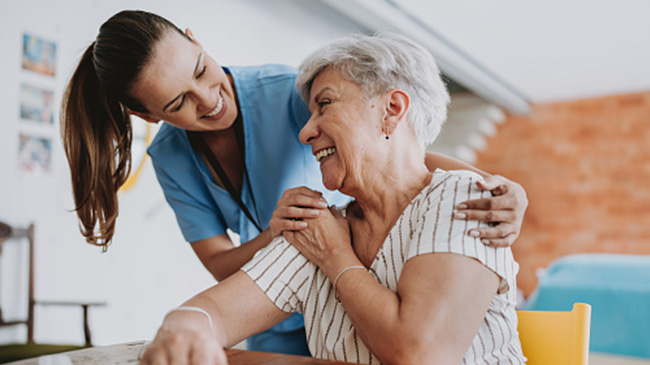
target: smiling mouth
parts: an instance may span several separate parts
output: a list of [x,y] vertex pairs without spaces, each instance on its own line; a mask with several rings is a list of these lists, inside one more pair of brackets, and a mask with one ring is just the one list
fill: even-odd
[[320,150],[315,155],[315,156],[318,162],[320,162],[327,157],[333,155],[335,152],[336,154],[336,147],[331,147]]
[[224,100],[220,90],[218,94],[219,98],[216,107],[211,111],[203,116],[202,118],[211,118],[218,115],[222,110],[224,105]]

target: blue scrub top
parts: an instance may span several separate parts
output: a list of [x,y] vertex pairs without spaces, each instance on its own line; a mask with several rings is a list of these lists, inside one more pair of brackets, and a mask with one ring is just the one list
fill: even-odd
[[[251,198],[247,185],[243,186],[241,199],[263,228],[267,227],[279,200],[285,190],[300,186],[306,186],[322,192],[329,204],[343,205],[351,199],[340,193],[326,190],[322,184],[319,166],[311,152],[311,147],[303,145],[298,139],[299,131],[306,123],[310,115],[306,104],[300,97],[294,85],[297,72],[295,68],[282,65],[255,66],[223,68],[233,76],[244,127],[245,161],[255,202]],[[192,149],[184,130],[165,123],[161,127],[147,151],[151,157],[157,177],[169,204],[173,209],[185,239],[190,243],[225,233],[227,228],[239,234],[243,243],[256,237],[260,233],[246,216],[226,190],[215,184],[208,168],[201,157]],[[275,330],[292,330],[303,326],[302,317],[292,316],[290,320],[275,326]]]

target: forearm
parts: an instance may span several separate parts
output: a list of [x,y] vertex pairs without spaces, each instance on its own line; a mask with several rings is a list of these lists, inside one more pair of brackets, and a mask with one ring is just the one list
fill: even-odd
[[487,177],[491,175],[471,165],[456,159],[447,156],[442,154],[431,152],[426,152],[425,163],[427,167],[430,171],[435,171],[436,168],[449,171],[450,170],[468,170],[477,173],[483,177]]
[[[384,363],[404,363],[403,352],[412,349],[409,345],[410,339],[417,336],[408,329],[408,325],[400,315],[400,300],[396,293],[380,284],[367,270],[351,269],[342,274],[336,283],[336,292],[356,330],[366,346]],[[338,258],[321,267],[333,284],[340,272],[346,267],[362,265],[355,256],[346,258]]]
[[341,302],[361,339],[371,351],[376,356],[384,363],[409,363],[408,357],[414,355],[412,346],[419,336],[409,329],[404,317],[400,316],[400,299],[396,293],[381,285],[369,272],[362,270],[350,270],[341,276],[337,284],[337,291]]
[[159,332],[178,333],[182,331],[187,331],[194,332],[203,337],[213,338],[218,343],[220,347],[226,347],[231,346],[233,341],[228,340],[231,336],[228,333],[226,323],[224,323],[223,316],[219,308],[218,297],[215,286],[200,293],[182,304],[180,308],[196,308],[204,310],[208,314],[209,319],[203,314],[197,311],[179,310],[173,310],[165,317]]
[[272,240],[269,228],[267,228],[256,237],[248,242],[240,244],[238,247],[233,247],[227,250],[222,251],[212,256],[206,267],[217,281],[221,281],[235,273],[246,263],[251,260],[255,253],[269,244]]
[[200,308],[208,313],[213,324],[211,332],[207,332],[209,321],[203,314],[193,311],[173,311],[165,320],[161,329],[173,321],[174,326],[182,328],[190,326],[204,337],[214,338],[223,347],[230,347],[242,341],[251,335],[265,330],[287,318],[290,314],[281,311],[269,300],[264,293],[250,277],[241,270],[227,279],[187,300],[182,306],[195,307]]
[[223,348],[231,346],[254,334],[265,330],[287,318],[289,314],[278,309],[248,275],[240,271],[222,282],[186,301],[183,305],[167,315],[153,342],[149,345],[142,358],[142,364],[153,364],[166,363],[164,359],[173,359],[172,363],[200,363],[227,364],[227,359]]

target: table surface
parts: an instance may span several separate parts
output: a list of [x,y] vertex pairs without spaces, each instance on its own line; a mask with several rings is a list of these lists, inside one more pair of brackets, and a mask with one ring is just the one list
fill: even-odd
[[[15,362],[6,365],[68,365],[72,364],[105,365],[136,364],[146,342],[141,341],[137,342],[108,346],[96,347],[32,359]],[[229,364],[233,365],[254,364],[271,365],[282,364],[315,365],[343,365],[348,363],[321,360],[307,357],[286,355],[231,349],[227,349]],[[650,365],[650,359],[623,357],[608,354],[590,353],[590,364],[595,365]]]
[[[127,343],[108,346],[95,347],[36,358],[10,363],[10,365],[78,365],[110,365],[137,364],[140,356],[148,342],[142,341]],[[349,363],[330,361],[307,357],[250,351],[234,349],[227,349],[226,352],[228,359],[230,365],[247,364],[275,365],[286,364],[311,365],[341,365]]]

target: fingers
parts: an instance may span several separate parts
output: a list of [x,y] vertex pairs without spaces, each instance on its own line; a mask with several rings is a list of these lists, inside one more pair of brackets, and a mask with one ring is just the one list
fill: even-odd
[[498,188],[503,185],[505,185],[511,181],[499,175],[492,175],[487,177],[482,180],[477,182],[477,185],[484,190],[491,191]]
[[516,213],[512,210],[459,210],[454,213],[454,218],[458,219],[467,220],[475,220],[483,222],[494,223],[506,222],[507,223],[512,223],[516,221],[517,217]]
[[305,194],[301,192],[291,192],[285,191],[282,198],[278,201],[278,207],[285,206],[296,206],[314,208],[323,209],[328,207],[326,200],[318,192],[318,195],[314,194]]
[[303,207],[287,206],[282,207],[278,207],[273,215],[280,219],[295,219],[293,220],[312,218],[318,217],[322,210],[316,209]]
[[513,233],[504,237],[498,238],[491,238],[489,239],[485,238],[481,239],[481,242],[487,246],[492,247],[510,247],[515,241],[518,236],[518,235]]
[[518,230],[519,226],[516,224],[501,223],[493,227],[478,228],[474,228],[468,231],[467,234],[472,237],[478,237],[484,245],[495,247],[507,247],[512,245],[519,234]]
[[145,352],[140,360],[139,364],[142,365],[165,364],[169,363],[168,362],[167,357],[165,352],[150,346]]
[[289,230],[300,230],[309,226],[302,220],[318,217],[321,210],[327,208],[327,203],[320,192],[304,187],[289,189],[284,192],[282,198],[279,200],[270,222],[271,236],[275,237],[284,231]]
[[283,219],[273,223],[273,231],[278,233],[275,235],[278,235],[287,231],[297,231],[308,227],[308,223],[304,221],[296,219]]
[[323,197],[321,192],[310,189],[306,187],[299,187],[286,190],[279,201],[277,205],[290,205],[314,207],[323,208],[327,208],[327,203]]
[[525,191],[522,186],[499,175],[494,175],[486,178],[482,181],[476,182],[479,187],[492,193],[492,197],[467,201],[461,203],[456,206],[457,211],[453,214],[456,219],[475,220],[495,224],[493,227],[471,229],[467,234],[471,236],[480,238],[485,245],[496,247],[506,247],[512,245],[519,234],[528,203]]
[[519,184],[498,175],[493,175],[481,181],[477,182],[477,184],[481,189],[490,191],[493,196],[506,196],[510,199],[507,201],[509,206],[513,209],[521,209],[525,210],[528,204],[525,189]]
[[173,365],[190,364],[194,365],[207,364],[228,364],[227,357],[224,350],[210,340],[202,339],[194,339],[184,338],[178,335],[172,335],[167,337],[164,341],[152,344],[144,353],[140,362],[141,365],[159,365],[166,364]]
[[190,348],[192,345],[187,342],[187,339],[183,338],[179,335],[173,335],[169,337],[167,342],[168,347],[167,356],[169,364],[189,364],[188,360],[190,357]]
[[173,364],[187,364],[189,349],[182,345],[182,339],[177,335],[172,335],[167,337],[166,337],[164,341],[157,342],[155,341],[149,346],[143,355],[140,364],[154,365]]
[[494,210],[515,209],[517,205],[514,200],[513,196],[507,195],[500,196],[496,196],[466,201],[459,204],[455,207],[460,210],[472,209],[477,210]]
[[287,230],[291,231],[303,229],[309,225],[303,219],[316,218],[322,210],[289,206],[283,206],[277,208],[274,212],[270,224],[271,230],[274,237]]

